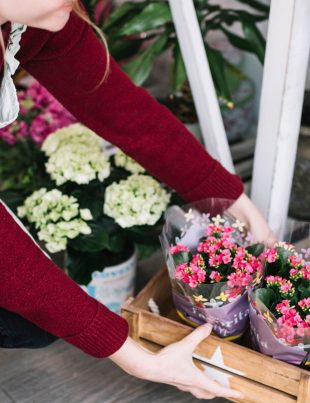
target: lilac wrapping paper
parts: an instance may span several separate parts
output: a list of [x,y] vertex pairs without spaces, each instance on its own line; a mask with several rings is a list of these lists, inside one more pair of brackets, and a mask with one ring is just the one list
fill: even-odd
[[209,308],[199,307],[194,305],[190,298],[182,295],[175,290],[173,290],[172,296],[176,309],[180,311],[187,319],[200,325],[207,322],[213,324],[213,330],[219,337],[224,338],[236,336],[235,337],[241,336],[248,324],[249,309],[248,304],[247,293],[245,293],[226,305],[219,307]]
[[280,360],[289,363],[296,365],[300,365],[303,361],[307,354],[301,347],[295,346],[289,346],[283,343],[278,339],[275,336],[270,329],[261,315],[257,313],[250,303],[249,306],[249,314],[251,325],[251,331],[253,347],[259,351],[264,354]]

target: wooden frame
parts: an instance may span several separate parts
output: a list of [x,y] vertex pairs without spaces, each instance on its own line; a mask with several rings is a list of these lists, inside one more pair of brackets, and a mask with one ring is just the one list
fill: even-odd
[[309,22],[310,16],[310,0],[272,0],[271,5],[263,79],[257,139],[255,154],[252,187],[252,199],[267,218],[271,226],[278,231],[281,238],[281,228],[284,224],[287,216],[295,163],[295,159],[300,127],[300,123],[308,63],[310,44]]
[[[241,402],[254,403],[260,403],[264,402],[273,403],[305,403],[309,401],[310,391],[310,372],[301,369],[289,364],[267,357],[246,347],[241,346],[231,342],[223,340],[215,336],[211,336],[200,344],[194,355],[196,364],[211,377],[245,393],[245,399]],[[131,336],[138,342],[153,351],[180,340],[192,331],[191,327],[183,324],[178,317],[172,303],[170,287],[167,270],[165,269],[158,273],[136,297],[131,299],[123,306],[122,315],[129,323]],[[151,297],[159,307],[160,315],[150,312],[147,306]]]
[[190,84],[196,108],[204,143],[212,156],[220,161],[229,171],[234,172],[234,166],[229,148],[222,117],[207,58],[193,2],[193,0],[168,0],[185,66],[187,74]]

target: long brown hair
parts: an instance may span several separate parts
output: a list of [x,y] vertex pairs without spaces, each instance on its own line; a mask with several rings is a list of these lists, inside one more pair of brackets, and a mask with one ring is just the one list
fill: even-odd
[[107,77],[109,73],[110,65],[110,57],[108,49],[108,45],[106,40],[102,32],[90,19],[84,8],[80,5],[80,0],[68,0],[68,3],[72,6],[74,13],[87,23],[92,27],[99,37],[105,48],[106,52],[106,66],[102,80],[98,84],[97,88],[102,84]]

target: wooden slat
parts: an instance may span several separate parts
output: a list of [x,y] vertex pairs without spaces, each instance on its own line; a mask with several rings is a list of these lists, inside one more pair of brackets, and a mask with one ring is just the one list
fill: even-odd
[[[264,402],[273,403],[296,403],[296,398],[280,391],[266,386],[258,383],[224,371],[218,370],[219,373],[224,374],[225,377],[229,375],[229,383],[230,387],[236,390],[242,391],[246,397],[239,403],[260,403]],[[139,342],[142,346],[153,352],[159,351],[162,347],[157,344],[148,341],[144,339],[140,339]],[[207,368],[212,368],[212,366],[205,364],[198,360],[194,359],[196,366],[203,371]],[[306,403],[303,400],[302,403]]]
[[298,398],[297,403],[305,403],[309,402],[310,398],[310,377],[305,374],[302,374],[301,377],[298,395]]
[[[215,336],[210,336],[205,342],[201,343],[195,353],[208,359],[212,357],[217,347],[220,345],[226,366],[246,374],[246,377],[255,381],[283,391],[289,394],[297,396],[301,373],[308,373],[291,365],[265,356],[259,353],[242,346],[220,339]],[[163,317],[154,317],[154,315],[148,312],[140,312],[140,323],[139,336],[158,344],[165,346],[171,344],[172,342],[180,340],[192,331],[193,329],[185,325],[175,322]]]

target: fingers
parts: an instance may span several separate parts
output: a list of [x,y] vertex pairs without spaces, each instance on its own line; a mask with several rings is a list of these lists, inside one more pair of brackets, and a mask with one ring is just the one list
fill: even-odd
[[197,384],[196,386],[200,389],[206,390],[211,394],[217,397],[223,397],[230,398],[243,399],[244,395],[240,392],[232,389],[228,387],[221,385],[219,382],[209,379],[201,370],[197,369]]
[[212,330],[212,325],[208,324],[206,324],[199,327],[193,331],[180,342],[186,345],[192,352],[196,347],[197,345],[210,335],[210,334]]

